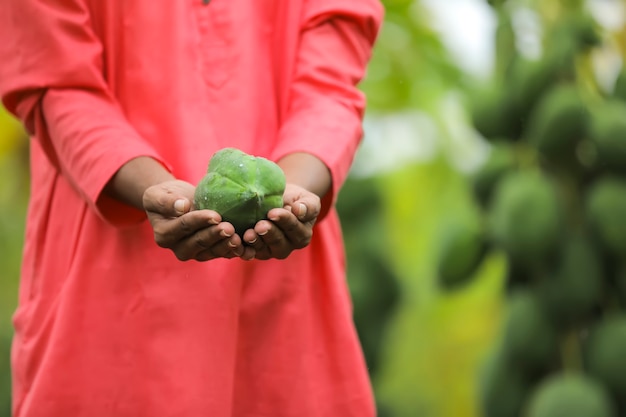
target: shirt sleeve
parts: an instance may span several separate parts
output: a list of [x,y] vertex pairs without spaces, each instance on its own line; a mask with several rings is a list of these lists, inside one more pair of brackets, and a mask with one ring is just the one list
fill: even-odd
[[103,70],[102,46],[92,29],[88,8],[82,0],[6,0],[0,18],[0,39],[12,39],[0,45],[0,93],[4,106],[20,120],[34,139],[39,141],[49,160],[96,212],[108,222],[121,225],[142,220],[145,213],[106,196],[102,191],[109,180],[125,162],[139,156],[151,156],[167,167],[167,163],[130,125],[108,87]]
[[275,160],[293,152],[306,152],[314,155],[324,162],[329,169],[332,177],[332,190],[323,198],[321,218],[325,215],[334,202],[341,186],[345,180],[362,136],[362,121],[366,100],[358,85],[364,75],[382,19],[383,9],[378,0],[308,0],[305,7],[295,66],[288,99],[287,113],[279,133],[279,141],[273,155]]

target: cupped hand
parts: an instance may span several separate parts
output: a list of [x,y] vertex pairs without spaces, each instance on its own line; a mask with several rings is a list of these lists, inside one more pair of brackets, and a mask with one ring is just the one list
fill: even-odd
[[254,258],[263,260],[272,259],[283,259],[287,257],[295,250],[304,248],[310,243],[313,233],[313,227],[321,210],[321,201],[317,195],[299,186],[292,184],[287,184],[283,198],[285,207],[273,209],[268,212],[267,220],[260,220],[253,228],[246,231],[243,236],[245,244],[254,249]]
[[233,225],[227,222],[223,222],[220,215],[216,212],[211,210],[193,210],[192,204],[195,188],[192,184],[179,180],[172,180],[147,188],[143,195],[143,206],[154,232],[155,242],[161,247],[172,250],[178,259],[184,261],[190,260],[205,261],[216,258],[226,258],[241,257],[245,259],[251,259],[255,251],[250,247],[245,247],[240,237],[235,232]]

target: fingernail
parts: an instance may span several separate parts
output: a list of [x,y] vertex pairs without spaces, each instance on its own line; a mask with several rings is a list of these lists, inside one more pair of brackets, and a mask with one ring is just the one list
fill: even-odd
[[220,233],[221,236],[224,237],[229,237],[233,235],[229,233],[224,230],[223,229]]
[[174,202],[174,208],[178,215],[179,214],[183,214],[185,213],[185,209],[186,201],[183,199],[179,199]]
[[300,211],[299,218],[302,218],[306,216],[307,212],[307,207],[305,204],[301,203],[299,204],[300,208]]
[[253,244],[257,242],[257,238],[253,238],[255,239],[248,241],[248,244]]
[[258,232],[256,233],[260,236],[263,236],[267,234],[268,232],[268,230],[264,230],[266,231]]
[[229,247],[234,248],[238,247],[237,246],[237,244],[231,240],[229,240],[228,243]]

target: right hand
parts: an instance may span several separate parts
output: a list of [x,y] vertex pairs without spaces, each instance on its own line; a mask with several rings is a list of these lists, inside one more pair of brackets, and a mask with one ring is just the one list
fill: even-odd
[[192,204],[195,188],[192,184],[179,180],[171,180],[147,188],[143,195],[143,205],[153,229],[156,243],[161,247],[172,250],[178,259],[182,261],[192,260],[205,261],[217,258],[227,258],[240,257],[244,259],[250,259],[254,256],[252,248],[244,246],[242,240],[235,232],[234,226],[230,223],[222,221],[221,216],[213,210],[193,210]]

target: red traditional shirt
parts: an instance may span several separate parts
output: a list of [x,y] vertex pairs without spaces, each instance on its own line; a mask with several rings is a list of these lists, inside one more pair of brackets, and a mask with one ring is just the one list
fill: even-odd
[[[32,193],[29,208],[13,351],[14,417],[372,417],[375,413],[368,375],[352,321],[340,227],[332,203],[347,174],[360,139],[364,98],[355,86],[362,77],[381,21],[382,8],[377,0],[128,0],[7,0],[0,15],[0,90],[5,106],[20,118],[31,133]],[[251,261],[217,259],[204,263],[178,261],[172,253],[156,246],[145,214],[102,195],[103,187],[124,162],[144,154],[158,159],[180,179],[198,183],[213,152],[228,145],[275,160],[298,150],[317,155],[332,172],[333,188],[324,205],[330,209],[316,226],[311,244],[285,260]]]

